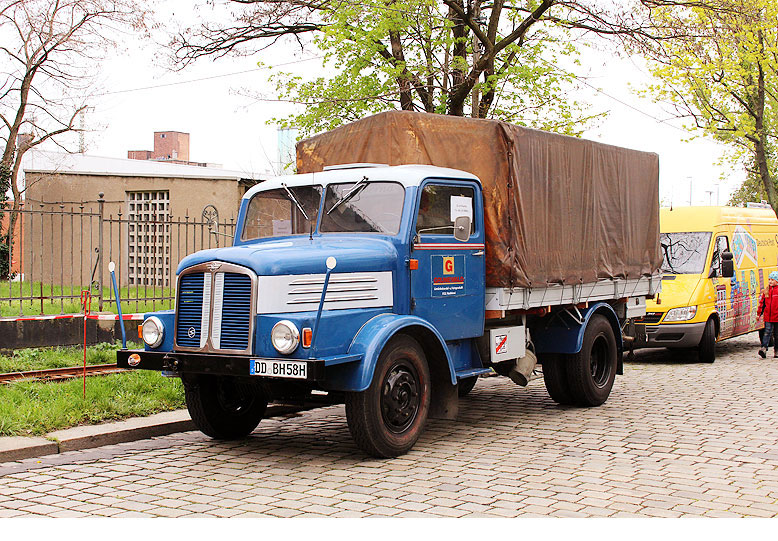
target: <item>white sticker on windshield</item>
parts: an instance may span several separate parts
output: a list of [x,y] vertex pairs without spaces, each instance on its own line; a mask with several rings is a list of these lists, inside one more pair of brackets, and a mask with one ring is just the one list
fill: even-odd
[[273,236],[278,236],[291,235],[292,233],[291,220],[273,220]]
[[451,220],[453,223],[458,216],[468,216],[472,222],[473,217],[472,198],[463,196],[451,196],[450,203]]

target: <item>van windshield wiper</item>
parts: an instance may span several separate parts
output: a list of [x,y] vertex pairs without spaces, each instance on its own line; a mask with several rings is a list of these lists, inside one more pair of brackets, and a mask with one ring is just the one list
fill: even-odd
[[288,197],[296,206],[301,213],[302,213],[306,220],[310,221],[309,217],[301,204],[294,195],[289,189],[286,184],[282,183],[281,185],[286,192]]
[[331,214],[337,207],[346,202],[352,198],[364,189],[367,185],[368,178],[365,176],[357,182],[346,194],[333,204],[333,206],[327,211],[327,215]]

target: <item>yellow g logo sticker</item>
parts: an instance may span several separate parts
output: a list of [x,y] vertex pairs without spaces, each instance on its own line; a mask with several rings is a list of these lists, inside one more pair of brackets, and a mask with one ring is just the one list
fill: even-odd
[[455,271],[454,257],[447,257],[443,256],[443,275],[453,275]]

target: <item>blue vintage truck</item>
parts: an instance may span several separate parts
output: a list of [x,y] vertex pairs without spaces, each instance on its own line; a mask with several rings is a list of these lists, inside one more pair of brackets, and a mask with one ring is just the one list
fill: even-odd
[[[118,366],[161,371],[182,377],[189,411],[198,429],[214,438],[242,438],[256,429],[270,401],[299,399],[324,392],[345,402],[349,430],[359,448],[377,457],[395,457],[412,449],[429,418],[456,419],[460,398],[473,389],[479,375],[495,372],[525,386],[540,367],[550,396],[561,405],[598,406],[609,397],[616,374],[622,371],[622,352],[642,329],[632,321],[645,314],[645,298],[654,296],[659,286],[657,174],[656,156],[485,120],[489,153],[468,153],[472,172],[482,161],[493,176],[485,179],[464,170],[428,164],[449,161],[459,166],[460,157],[418,157],[419,134],[440,129],[436,137],[460,140],[448,124],[430,126],[425,116],[377,115],[378,127],[361,125],[361,136],[351,128],[298,145],[298,167],[312,172],[270,179],[250,189],[242,198],[233,246],[197,252],[179,262],[175,310],[146,313],[142,328],[144,350],[119,350]],[[376,148],[384,162],[399,161],[410,155],[421,164],[390,165],[336,162],[310,165],[362,137],[363,148]],[[507,150],[494,142],[506,132],[516,145]],[[399,150],[399,156],[385,155],[387,145]],[[410,142],[397,142],[411,132]]]

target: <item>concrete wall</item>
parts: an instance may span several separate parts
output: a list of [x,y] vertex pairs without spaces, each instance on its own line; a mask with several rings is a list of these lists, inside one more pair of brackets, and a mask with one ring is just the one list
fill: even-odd
[[[194,179],[154,177],[135,177],[29,172],[27,176],[27,209],[53,211],[52,215],[29,215],[25,217],[23,254],[26,280],[77,286],[89,284],[93,266],[96,260],[95,249],[98,245],[99,229],[97,217],[69,216],[70,212],[98,212],[98,193],[104,192],[104,217],[116,219],[128,217],[128,192],[167,191],[169,196],[169,216],[175,221],[200,222],[205,205],[212,205],[218,209],[220,224],[228,223],[237,218],[240,198],[245,190],[236,180]],[[173,276],[178,262],[186,254],[204,248],[220,246],[231,243],[231,239],[209,235],[207,229],[173,225],[169,227],[164,240],[166,277]],[[105,254],[103,273],[104,285],[109,283],[107,264],[110,259],[120,265],[119,276],[124,286],[128,283],[128,225],[115,223],[103,227]],[[148,229],[159,228],[146,234],[163,234],[161,224],[147,223],[136,226]]]

